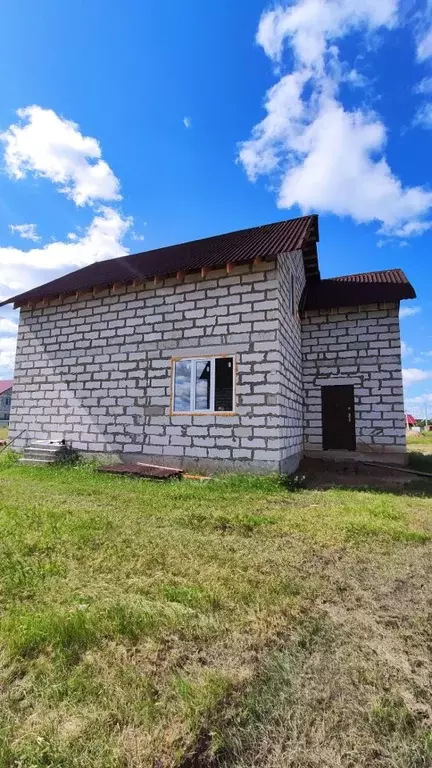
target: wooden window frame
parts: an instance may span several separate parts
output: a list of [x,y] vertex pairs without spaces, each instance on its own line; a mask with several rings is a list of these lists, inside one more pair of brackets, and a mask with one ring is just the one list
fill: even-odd
[[[171,357],[171,381],[170,416],[211,416],[228,417],[236,415],[236,375],[237,371],[236,358],[234,354],[223,354],[203,355],[190,355]],[[192,362],[200,361],[211,361],[210,395],[211,401],[214,405],[215,381],[214,371],[216,359],[225,359],[227,358],[231,359],[233,364],[233,401],[232,399],[233,410],[229,411],[201,410],[176,411],[174,407],[175,401],[175,377],[176,363],[188,360]],[[195,377],[191,375],[191,396],[195,391]],[[194,370],[194,366],[192,366],[192,371]]]

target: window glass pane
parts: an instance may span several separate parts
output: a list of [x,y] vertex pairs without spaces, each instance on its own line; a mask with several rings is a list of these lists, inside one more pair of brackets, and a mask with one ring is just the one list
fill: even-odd
[[195,399],[195,410],[198,411],[211,410],[211,405],[210,401],[211,397],[211,364],[210,360],[197,360],[196,363]]
[[233,358],[220,358],[215,360],[215,411],[227,411],[231,412],[233,409]]
[[174,411],[191,411],[191,360],[182,360],[175,363],[175,375],[174,398]]

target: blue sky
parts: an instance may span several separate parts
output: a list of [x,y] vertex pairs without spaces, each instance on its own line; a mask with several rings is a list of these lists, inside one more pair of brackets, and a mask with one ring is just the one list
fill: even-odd
[[[431,0],[297,0],[270,5],[260,0],[221,0],[217,3],[167,0],[163,6],[131,0],[127,3],[42,0],[20,0],[2,6],[0,70],[3,74],[0,105],[1,159],[0,190],[0,295],[6,297],[93,261],[312,212],[320,213],[320,261],[323,276],[394,267],[403,267],[418,292],[418,301],[405,303],[402,321],[407,409],[421,415],[427,402],[432,415],[432,299],[431,295],[432,193],[432,4]],[[0,309],[0,377],[11,375],[17,315],[8,308]]]

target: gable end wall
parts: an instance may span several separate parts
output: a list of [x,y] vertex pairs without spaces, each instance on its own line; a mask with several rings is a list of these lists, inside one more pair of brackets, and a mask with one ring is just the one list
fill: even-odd
[[[130,286],[111,294],[107,291],[93,296],[53,301],[49,306],[21,310],[10,430],[12,438],[25,431],[15,444],[19,449],[35,439],[66,439],[78,450],[120,454],[130,459],[140,456],[166,464],[213,466],[219,463],[222,469],[279,469],[281,454],[280,415],[280,358],[277,335],[280,300],[276,263],[272,262],[234,268],[228,276],[226,270],[212,271],[203,280],[198,274],[186,276],[185,283],[170,278],[157,285],[150,283],[138,290]],[[172,357],[204,355],[233,354],[236,360],[236,412],[233,416],[210,415],[174,415],[170,413]],[[295,438],[298,444],[298,423],[295,428]]]

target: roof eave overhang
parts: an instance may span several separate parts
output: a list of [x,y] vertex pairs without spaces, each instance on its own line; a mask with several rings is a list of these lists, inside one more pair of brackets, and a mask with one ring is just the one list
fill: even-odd
[[79,298],[90,294],[95,295],[106,290],[117,290],[121,287],[132,285],[139,287],[152,282],[156,285],[165,279],[175,278],[180,281],[184,280],[187,275],[196,274],[203,278],[213,270],[226,270],[227,274],[237,267],[248,265],[258,265],[263,262],[277,261],[277,254],[271,254],[266,256],[256,257],[238,262],[218,263],[186,270],[168,271],[161,270],[158,274],[146,275],[136,275],[118,282],[108,282],[98,283],[78,290],[58,292],[43,291],[50,285],[41,286],[40,294],[30,291],[10,298],[0,303],[0,307],[13,303],[15,309],[24,307],[33,308],[38,304],[73,297]]
[[339,300],[332,300],[308,301],[307,286],[304,290],[300,302],[299,311],[303,313],[308,311],[327,310],[334,310],[343,307],[357,307],[380,303],[395,303],[404,300],[409,300],[417,298],[415,291],[411,285],[404,290],[397,292],[384,291],[380,292],[375,292],[371,295],[365,296],[358,295],[354,297],[345,296]]
[[320,280],[320,272],[319,267],[317,245],[316,241],[309,240],[303,247],[302,250],[304,266],[306,281]]

